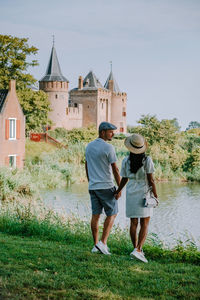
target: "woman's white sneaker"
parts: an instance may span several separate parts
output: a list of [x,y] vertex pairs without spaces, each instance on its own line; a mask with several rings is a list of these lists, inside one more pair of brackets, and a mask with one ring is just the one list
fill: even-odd
[[148,261],[145,257],[143,251],[138,252],[136,247],[130,254],[132,257],[135,257],[140,260],[146,263],[148,263]]

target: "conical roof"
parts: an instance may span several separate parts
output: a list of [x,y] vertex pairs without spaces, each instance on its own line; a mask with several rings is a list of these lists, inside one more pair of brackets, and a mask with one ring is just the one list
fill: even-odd
[[45,76],[39,81],[60,81],[64,82],[68,81],[62,74],[61,70],[57,56],[55,47],[53,45],[52,49],[48,65]]
[[119,93],[120,91],[119,87],[113,75],[112,70],[111,71],[108,77],[104,86],[104,88],[109,89],[109,81],[112,80],[113,82],[113,90],[115,93]]
[[84,79],[83,84],[83,88],[86,89],[96,89],[100,88],[104,89],[104,88],[100,82],[97,78],[95,74],[91,71],[90,71]]

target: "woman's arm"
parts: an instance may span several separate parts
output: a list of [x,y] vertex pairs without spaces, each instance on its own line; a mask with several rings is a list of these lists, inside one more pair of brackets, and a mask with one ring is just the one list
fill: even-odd
[[155,184],[154,178],[152,173],[148,173],[150,174],[147,174],[148,183],[151,188],[152,186],[152,191],[155,197],[158,198],[158,197]]
[[121,195],[122,194],[120,194],[122,190],[128,181],[128,178],[122,177],[120,184],[115,194],[115,197],[117,201]]

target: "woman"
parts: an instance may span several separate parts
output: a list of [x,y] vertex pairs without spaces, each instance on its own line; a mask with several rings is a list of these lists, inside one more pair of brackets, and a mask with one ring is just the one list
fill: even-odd
[[[141,135],[137,134],[133,134],[132,136],[126,138],[124,143],[127,148],[130,152],[129,156],[125,157],[122,163],[121,174],[122,178],[119,187],[116,192],[115,198],[118,199],[121,191],[128,181],[126,192],[126,215],[130,220],[130,234],[134,249],[130,254],[132,256],[144,262],[148,262],[143,253],[142,248],[145,241],[147,235],[149,222],[153,212],[153,208],[148,208],[144,206],[144,201],[145,195],[149,187],[152,187],[152,192],[157,199],[157,194],[153,176],[154,168],[153,162],[151,157],[144,155],[147,148],[147,144],[145,140]],[[140,219],[140,230],[137,238],[137,227]]]

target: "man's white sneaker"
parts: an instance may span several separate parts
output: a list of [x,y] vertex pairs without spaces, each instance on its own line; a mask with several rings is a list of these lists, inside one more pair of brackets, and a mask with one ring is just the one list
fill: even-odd
[[99,241],[95,246],[101,253],[107,255],[111,255],[111,254],[108,249],[107,246],[108,245],[106,245],[101,241]]
[[143,251],[138,252],[136,247],[130,254],[132,257],[135,257],[140,260],[146,263],[148,263],[148,261],[145,257]]
[[99,253],[100,251],[94,246],[91,251],[91,253]]

